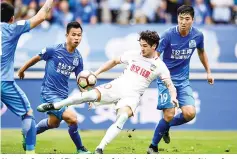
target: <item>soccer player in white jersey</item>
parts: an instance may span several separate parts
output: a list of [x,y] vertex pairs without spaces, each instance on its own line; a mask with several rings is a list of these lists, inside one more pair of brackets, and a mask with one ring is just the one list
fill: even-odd
[[36,135],[35,120],[33,116],[33,111],[26,95],[16,83],[14,79],[14,62],[15,52],[19,38],[25,33],[36,27],[46,19],[47,15],[51,10],[53,4],[53,0],[46,0],[45,3],[35,16],[27,20],[21,20],[14,23],[14,7],[10,4],[6,2],[1,2],[1,24],[0,22],[1,30],[1,44],[2,49],[0,53],[1,57],[1,100],[8,108],[10,110],[15,114],[21,118],[22,122],[22,132],[24,140],[23,143],[23,147],[26,153],[34,153],[35,151]]
[[107,62],[96,71],[95,74],[97,76],[102,73],[112,68],[118,64],[126,64],[127,68],[125,69],[123,74],[118,78],[108,83],[99,86],[87,92],[82,92],[79,97],[77,94],[59,102],[51,103],[44,103],[37,107],[37,111],[43,112],[55,109],[59,109],[65,105],[69,106],[86,102],[99,102],[100,104],[104,104],[115,103],[115,106],[117,117],[116,121],[110,126],[100,144],[96,147],[95,153],[102,154],[104,149],[106,145],[112,141],[121,131],[126,121],[134,114],[142,96],[146,88],[148,88],[151,82],[159,77],[162,80],[168,89],[171,95],[171,101],[173,105],[178,105],[176,90],[171,80],[169,71],[164,63],[157,55],[156,49],[159,43],[159,37],[157,33],[153,31],[144,31],[140,33],[139,41],[141,48],[141,52],[127,52],[120,57],[115,58]]

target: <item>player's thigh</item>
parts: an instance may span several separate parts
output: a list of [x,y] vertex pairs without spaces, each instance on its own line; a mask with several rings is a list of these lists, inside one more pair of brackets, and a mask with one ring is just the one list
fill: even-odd
[[56,117],[55,115],[51,114],[49,114],[48,117],[48,123],[49,127],[54,128],[58,128],[60,125],[61,120]]
[[131,97],[126,97],[119,100],[115,107],[115,108],[117,111],[117,113],[126,112],[128,113],[129,117],[134,115],[137,108],[139,104],[140,100],[140,96],[138,94],[137,96]]
[[176,107],[172,104],[171,99],[171,97],[169,91],[166,86],[162,83],[160,84],[158,84],[158,100],[157,109],[160,110],[168,109]]
[[64,111],[62,115],[62,118],[68,125],[77,124],[77,117],[76,113],[69,109],[68,109]]
[[110,83],[106,83],[106,84],[101,85],[95,88],[101,93],[101,98],[99,102],[105,104],[113,103],[114,102],[118,101],[120,97],[117,89],[116,85],[114,85]]
[[188,85],[184,86],[176,87],[177,93],[177,98],[179,102],[179,106],[181,107],[190,105],[191,106],[195,106],[195,101],[193,95],[193,91],[190,85]]
[[[61,109],[57,110],[51,110],[46,113],[49,115],[53,115],[61,121],[62,120],[63,120],[62,116],[65,110],[67,110],[67,106],[62,107]],[[41,96],[41,99],[42,103],[51,103],[58,102],[62,100],[63,100],[63,98],[57,97],[52,98],[51,96],[51,98],[46,96]]]
[[22,90],[15,82],[11,81],[2,81],[1,84],[1,100],[8,108],[9,109],[15,114],[19,116],[21,116],[25,114],[31,110],[32,110],[28,99],[24,92]]

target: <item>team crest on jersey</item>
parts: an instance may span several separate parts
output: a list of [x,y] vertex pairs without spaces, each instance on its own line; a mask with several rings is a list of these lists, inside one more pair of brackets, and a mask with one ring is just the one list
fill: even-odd
[[189,43],[189,48],[195,48],[196,46],[196,41],[194,40],[190,40]]
[[151,64],[150,69],[152,71],[154,71],[156,68],[157,67],[153,64]]
[[78,66],[79,62],[79,58],[74,58],[73,63],[74,66]]

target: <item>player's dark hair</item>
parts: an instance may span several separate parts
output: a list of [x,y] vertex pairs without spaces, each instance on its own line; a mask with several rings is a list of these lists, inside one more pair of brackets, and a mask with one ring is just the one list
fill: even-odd
[[5,22],[8,23],[12,17],[13,15],[14,17],[14,9],[13,5],[10,4],[6,2],[1,2],[1,22]]
[[177,10],[177,15],[184,14],[189,14],[193,19],[194,17],[194,10],[192,6],[187,5],[184,5],[180,6]]
[[158,47],[160,38],[157,32],[155,31],[145,30],[147,31],[144,31],[140,32],[139,42],[141,40],[142,40],[146,41],[150,46],[154,46],[152,45],[156,44],[156,48],[155,49]]
[[79,22],[75,21],[72,22],[68,23],[67,26],[67,35],[69,33],[72,28],[80,28],[82,32],[83,30]]

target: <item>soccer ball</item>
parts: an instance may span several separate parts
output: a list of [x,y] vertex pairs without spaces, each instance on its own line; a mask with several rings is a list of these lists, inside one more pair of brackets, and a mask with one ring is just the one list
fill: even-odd
[[97,78],[96,77],[91,71],[87,70],[82,70],[84,71],[81,71],[77,77],[77,80],[78,86],[84,89],[87,89],[92,87],[95,86],[96,82],[97,82]]

